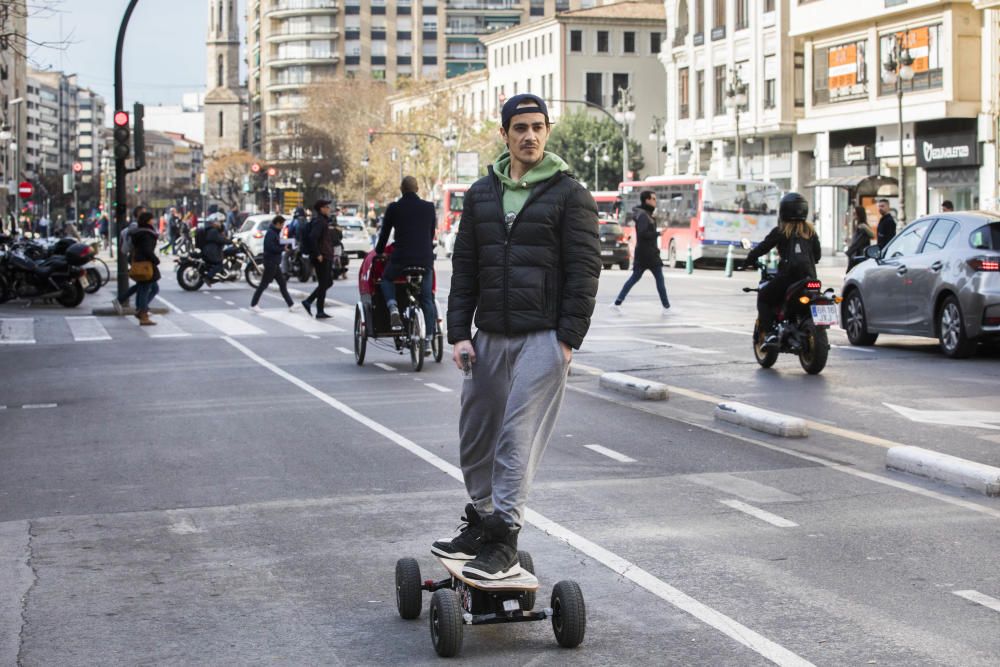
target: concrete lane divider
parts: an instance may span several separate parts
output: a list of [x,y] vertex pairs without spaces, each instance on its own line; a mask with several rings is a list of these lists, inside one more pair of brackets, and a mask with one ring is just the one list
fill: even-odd
[[667,385],[658,382],[652,381],[621,373],[611,372],[602,373],[599,380],[600,387],[635,397],[644,400],[662,401],[667,400],[669,394]]
[[783,437],[808,437],[808,428],[805,420],[740,403],[732,402],[724,402],[717,405],[714,412],[714,417],[719,420],[729,422],[763,432]]
[[1000,496],[1000,468],[995,467],[914,446],[899,446],[888,449],[885,463],[888,469],[900,471],[924,477],[953,486],[976,491],[988,496]]

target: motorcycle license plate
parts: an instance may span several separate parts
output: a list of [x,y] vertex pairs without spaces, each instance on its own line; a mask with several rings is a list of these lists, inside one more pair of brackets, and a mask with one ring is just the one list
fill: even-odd
[[612,251],[610,250],[602,250],[601,253],[602,256],[608,256],[612,255]]
[[838,324],[839,320],[836,305],[811,305],[811,311],[813,322],[817,325],[826,325],[833,326]]
[[82,287],[85,289],[90,286],[90,281],[88,275],[85,273],[80,276],[79,281]]

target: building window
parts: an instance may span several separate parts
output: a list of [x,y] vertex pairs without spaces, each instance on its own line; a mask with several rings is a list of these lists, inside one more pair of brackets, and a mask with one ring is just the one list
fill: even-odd
[[720,28],[725,28],[726,24],[726,8],[727,0],[714,0],[713,25],[713,30]]
[[[912,68],[914,73],[913,80],[903,83],[904,92],[943,88],[943,73],[940,56],[940,48],[941,24],[910,29],[904,33],[893,33],[880,36],[880,71],[884,71],[884,65],[889,61],[898,40],[902,40],[903,46],[908,49],[913,60]],[[896,84],[887,84],[880,79],[879,95],[895,94]]]
[[602,73],[587,72],[585,76],[586,84],[586,101],[593,104],[604,107],[603,93],[602,89],[603,77]]
[[617,104],[620,98],[621,91],[630,87],[629,73],[614,73],[612,76],[612,92],[613,94],[612,105]]
[[777,65],[777,59],[775,55],[766,55],[764,58],[764,98],[763,105],[765,109],[773,109],[776,105],[776,93]]
[[805,57],[803,53],[794,53],[794,79],[793,83],[794,89],[794,104],[796,108],[803,108],[805,105]]
[[853,42],[814,50],[814,63],[813,67],[814,79],[813,87],[815,104],[861,99],[867,97],[866,40],[860,40]]
[[705,29],[705,6],[704,4],[706,0],[694,0],[695,12],[695,18],[694,31],[695,35],[702,35],[702,40]]
[[775,11],[775,0],[764,0],[764,12],[766,13]]
[[725,102],[725,88],[726,66],[723,65],[714,67],[714,115],[717,116],[725,115],[726,111]]
[[596,51],[599,53],[609,53],[609,31],[598,30],[596,34]]
[[218,115],[218,137],[223,137],[224,133],[224,112],[219,110]]
[[625,31],[623,34],[623,53],[636,53],[635,42],[635,32],[631,31]]
[[650,35],[650,52],[653,56],[659,54],[661,48],[662,38],[662,33],[658,32],[651,32]]
[[705,77],[705,70],[697,70],[696,75],[695,106],[696,118],[704,118]]
[[224,85],[224,60],[223,55],[219,54],[217,61],[217,87],[222,88]]
[[748,28],[749,23],[748,0],[735,0],[735,29],[739,30]]
[[678,69],[678,89],[677,93],[678,105],[678,117],[681,119],[687,119],[689,116],[689,70],[686,66]]

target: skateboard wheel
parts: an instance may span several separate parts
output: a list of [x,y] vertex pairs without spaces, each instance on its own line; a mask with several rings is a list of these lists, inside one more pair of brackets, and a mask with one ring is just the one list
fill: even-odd
[[441,589],[433,593],[430,605],[430,629],[433,646],[438,655],[442,657],[454,657],[460,651],[463,637],[463,610],[458,595],[452,589]]
[[553,630],[557,641],[563,648],[574,648],[583,642],[586,626],[586,613],[583,595],[579,586],[575,581],[565,580],[557,583],[553,590],[551,600]]
[[403,619],[415,619],[419,617],[422,607],[422,583],[419,565],[414,558],[402,558],[397,561],[395,573],[397,610]]
[[[519,563],[522,569],[534,575],[535,571],[533,560],[529,552],[521,550],[518,554]],[[534,608],[536,601],[536,591],[525,591],[520,600],[520,606],[523,611],[530,611]]]

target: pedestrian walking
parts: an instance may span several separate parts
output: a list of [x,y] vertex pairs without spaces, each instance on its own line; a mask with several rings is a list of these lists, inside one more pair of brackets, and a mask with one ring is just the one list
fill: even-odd
[[136,304],[135,315],[141,325],[146,326],[157,324],[149,318],[149,305],[158,293],[158,281],[161,275],[158,268],[159,260],[156,250],[158,235],[153,225],[153,214],[143,210],[138,216],[138,221],[125,230],[128,235],[129,261],[130,265],[129,275],[135,282],[123,300],[115,300],[116,310],[121,314],[121,309],[132,295],[136,295]]
[[285,220],[282,216],[276,215],[264,236],[263,247],[263,274],[260,283],[255,291],[251,301],[251,309],[255,312],[263,312],[258,304],[261,296],[272,281],[276,281],[282,296],[290,310],[294,310],[294,302],[288,292],[285,277],[280,267],[283,251],[281,240],[281,233]]
[[[523,94],[510,97],[501,109],[501,137],[509,148],[467,192],[453,256],[453,271],[448,313],[448,339],[454,345],[453,362],[463,368],[463,356],[470,361],[471,374],[463,384],[459,429],[461,466],[470,502],[465,509],[465,523],[456,538],[434,542],[432,552],[447,557],[469,560],[462,575],[482,579],[500,579],[521,573],[516,547],[528,492],[559,413],[573,349],[579,349],[590,326],[601,268],[596,204],[588,191],[569,174],[569,166],[558,156],[544,151],[551,127],[545,102],[538,96]],[[478,330],[474,339],[471,330],[474,318]]]
[[640,193],[640,204],[633,209],[632,213],[635,225],[636,244],[633,261],[633,272],[623,286],[611,308],[616,312],[621,313],[621,305],[629,292],[647,269],[653,275],[661,303],[663,315],[669,311],[670,305],[665,286],[659,247],[659,234],[652,216],[655,212],[657,201],[655,193],[649,190],[645,190]]
[[848,259],[847,271],[849,272],[853,267],[865,259],[864,254],[865,249],[870,245],[875,233],[867,222],[867,210],[863,207],[858,205],[854,207],[854,232],[850,243],[845,252]]
[[303,236],[306,252],[309,256],[317,277],[317,285],[313,292],[301,303],[308,313],[312,316],[312,304],[316,304],[317,311],[315,317],[319,319],[326,319],[330,317],[325,311],[325,298],[327,290],[332,284],[332,266],[334,255],[334,242],[330,227],[331,222],[330,218],[331,204],[330,200],[318,200],[314,205],[314,214],[308,226],[308,230]]
[[876,237],[878,246],[883,250],[896,234],[897,224],[891,213],[888,199],[880,199],[878,202],[878,209],[880,217],[877,227]]

